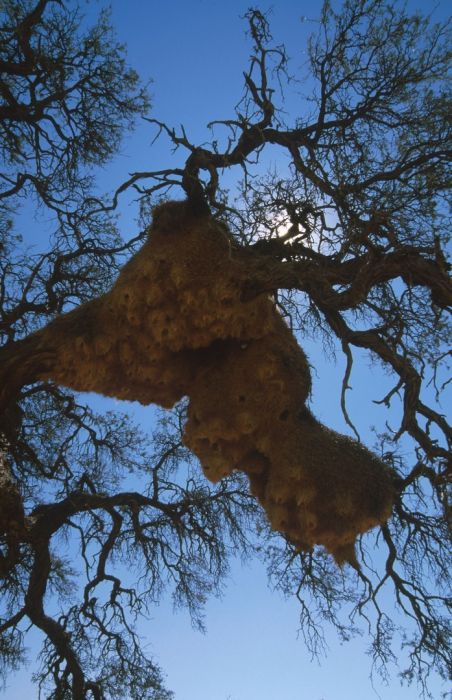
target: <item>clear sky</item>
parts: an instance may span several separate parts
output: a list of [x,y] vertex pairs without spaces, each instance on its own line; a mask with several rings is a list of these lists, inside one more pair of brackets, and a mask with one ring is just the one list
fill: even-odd
[[[366,652],[369,640],[365,638],[341,646],[334,632],[327,635],[330,648],[328,658],[313,662],[298,635],[298,613],[296,600],[286,600],[268,588],[265,572],[260,564],[252,562],[244,568],[237,562],[233,566],[223,597],[207,602],[205,620],[207,633],[203,635],[192,629],[188,614],[183,610],[173,613],[171,601],[165,601],[152,612],[152,618],[140,627],[143,640],[167,675],[168,686],[176,692],[176,700],[377,700],[418,700],[417,687],[401,687],[394,668],[389,685],[369,680],[371,664]],[[231,117],[242,92],[242,73],[246,69],[250,47],[245,36],[245,22],[241,18],[249,6],[248,0],[112,0],[112,20],[121,41],[127,44],[129,61],[144,78],[152,78],[153,116],[174,126],[183,123],[191,140],[199,143],[210,138],[206,125],[210,120]],[[123,143],[121,156],[100,173],[100,189],[112,189],[135,170],[153,170],[180,164],[163,139],[151,148],[154,132],[149,125],[143,125]],[[276,41],[286,43],[294,72],[303,67],[306,35],[314,28],[321,4],[316,0],[277,0],[259,5],[264,11],[272,7],[271,26]],[[347,432],[339,407],[340,380],[343,362],[340,356],[336,364],[324,358],[320,347],[309,344],[307,352],[318,370],[314,377],[313,408],[318,417],[333,428]],[[375,407],[369,399],[384,395],[383,378],[374,376],[367,364],[362,364],[352,377],[353,390],[350,394],[350,411],[365,441],[372,443],[368,425],[384,420],[382,408]],[[37,697],[37,691],[31,688],[24,672],[13,677],[3,697],[12,700]],[[123,234],[127,237],[135,232],[134,207],[122,209]],[[445,14],[447,2],[417,1],[408,4],[429,11],[438,6],[438,17]],[[153,412],[142,409],[137,416],[147,424]],[[104,4],[93,0],[87,7],[87,13],[93,13]],[[439,699],[443,685],[439,682],[431,687]],[[291,110],[298,109],[295,98],[289,105]]]

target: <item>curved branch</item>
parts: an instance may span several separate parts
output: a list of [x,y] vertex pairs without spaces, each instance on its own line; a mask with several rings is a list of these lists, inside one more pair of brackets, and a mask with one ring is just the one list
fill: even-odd
[[34,551],[35,557],[29,580],[28,587],[25,597],[25,611],[29,618],[37,627],[43,631],[52,643],[60,657],[66,661],[68,669],[72,676],[72,685],[71,689],[74,700],[86,700],[85,688],[86,689],[85,677],[78,658],[71,645],[70,640],[63,627],[45,613],[43,603],[51,569],[51,562],[48,539],[41,539],[34,542]]

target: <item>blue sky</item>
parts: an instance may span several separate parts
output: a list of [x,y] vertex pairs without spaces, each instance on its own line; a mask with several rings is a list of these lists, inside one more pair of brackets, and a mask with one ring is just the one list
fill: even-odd
[[[371,663],[366,653],[367,637],[341,646],[334,633],[327,634],[330,650],[328,657],[319,663],[312,660],[298,635],[298,611],[296,602],[268,589],[266,574],[262,566],[254,562],[244,567],[235,561],[223,597],[207,602],[205,620],[207,631],[205,635],[193,630],[187,613],[183,610],[173,613],[171,601],[165,601],[151,613],[151,619],[140,627],[144,642],[166,673],[169,687],[175,691],[177,700],[380,700],[418,700],[417,687],[401,687],[395,671],[389,685],[383,685],[376,676],[372,684],[369,678]],[[244,34],[245,23],[242,18],[250,2],[206,0],[112,0],[112,20],[121,41],[127,44],[129,61],[144,78],[151,78],[153,116],[174,126],[183,123],[191,140],[198,143],[210,138],[206,125],[212,119],[231,117],[242,92],[242,73],[246,69],[250,47]],[[172,156],[166,142],[162,140],[150,148],[155,131],[144,123],[136,132],[125,140],[121,153],[111,165],[100,172],[99,185],[102,190],[112,190],[134,170],[153,170],[180,164],[179,155]],[[275,40],[286,42],[293,72],[300,70],[306,60],[304,40],[315,25],[321,2],[285,0],[259,5],[263,11],[272,7],[271,24]],[[339,406],[343,359],[339,356],[336,364],[323,356],[322,348],[310,343],[306,350],[317,370],[313,378],[313,409],[318,417],[333,428],[347,432]],[[362,362],[353,374],[349,402],[350,412],[365,441],[372,442],[369,426],[384,421],[383,409],[372,404],[371,399],[383,396],[386,378]],[[3,697],[13,700],[38,697],[27,680],[28,672],[14,676]],[[136,229],[134,205],[125,203],[121,208],[121,226],[125,237],[133,235]],[[447,2],[419,2],[409,2],[409,7],[430,10],[438,6],[437,17],[444,16]],[[149,423],[152,410],[141,409],[136,415],[145,424]],[[294,97],[288,106],[295,111],[302,106],[302,97]],[[93,1],[87,7],[87,13],[94,13],[104,3]],[[439,698],[442,685],[439,680],[431,689]],[[273,166],[284,168],[285,162],[274,157]],[[301,91],[310,84],[300,83]]]

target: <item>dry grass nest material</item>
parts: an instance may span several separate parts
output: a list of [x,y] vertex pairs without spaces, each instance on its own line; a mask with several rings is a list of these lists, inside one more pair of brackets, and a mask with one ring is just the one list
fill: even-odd
[[185,395],[190,399],[184,442],[198,456],[207,478],[215,482],[238,468],[248,475],[253,492],[263,506],[273,528],[281,532],[300,549],[308,549],[317,543],[326,547],[339,561],[352,560],[356,536],[385,521],[391,513],[394,495],[392,475],[388,468],[363,446],[322,426],[304,406],[310,390],[310,373],[306,356],[270,299],[265,294],[244,302],[242,292],[247,279],[247,266],[242,250],[236,245],[226,227],[209,216],[193,216],[184,202],[168,202],[156,208],[146,244],[124,267],[109,293],[54,320],[42,333],[43,347],[51,346],[56,358],[55,367],[44,377],[73,388],[169,408]]

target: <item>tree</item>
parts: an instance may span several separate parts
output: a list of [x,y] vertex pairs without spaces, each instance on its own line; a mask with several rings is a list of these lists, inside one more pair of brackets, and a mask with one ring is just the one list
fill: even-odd
[[[55,1],[23,2],[8,0],[2,23],[2,196],[2,390],[1,571],[5,610],[1,620],[3,660],[13,667],[21,662],[24,624],[28,620],[45,634],[40,681],[54,698],[167,697],[157,666],[142,654],[130,620],[148,606],[170,580],[177,599],[197,615],[204,596],[219,586],[231,547],[251,552],[256,526],[273,571],[281,573],[280,584],[301,600],[301,629],[314,651],[323,643],[315,616],[331,621],[345,638],[353,630],[353,616],[360,615],[372,626],[374,660],[384,662],[392,656],[393,623],[380,598],[383,585],[392,583],[395,603],[414,625],[406,677],[425,683],[432,668],[446,675],[449,667],[447,605],[447,543],[450,536],[448,494],[450,429],[437,403],[447,386],[448,310],[452,296],[446,257],[450,145],[450,100],[444,80],[450,58],[446,27],[406,14],[399,4],[377,0],[346,0],[339,14],[325,1],[317,34],[309,42],[309,64],[315,83],[305,113],[285,122],[283,95],[293,85],[285,49],[273,42],[267,18],[256,8],[247,13],[252,52],[243,97],[233,118],[214,123],[211,146],[192,144],[185,133],[154,119],[148,119],[184,156],[181,165],[163,171],[135,173],[118,188],[110,204],[95,191],[90,166],[111,156],[134,116],[146,113],[146,97],[109,33],[105,15],[94,29],[74,40],[79,13]],[[393,387],[380,402],[398,408],[402,419],[378,436],[380,455],[390,472],[394,491],[391,518],[358,540],[356,559],[348,553],[343,574],[322,548],[300,547],[289,534],[272,533],[241,472],[233,472],[212,488],[198,471],[181,439],[187,423],[184,403],[163,418],[152,444],[121,415],[96,415],[68,390],[46,380],[55,364],[52,330],[102,303],[122,262],[145,238],[147,229],[123,244],[111,217],[121,194],[132,187],[140,195],[144,222],[157,196],[183,192],[190,221],[211,221],[225,233],[231,259],[241,263],[240,304],[259,303],[270,295],[301,337],[313,336],[339,345],[347,357],[341,408],[352,430],[345,402],[356,347],[364,350],[393,377]],[[13,209],[26,197],[54,212],[56,226],[50,250],[39,256],[14,251]],[[258,169],[268,143],[288,154],[288,175]],[[77,588],[63,550],[68,538],[78,545],[86,582]],[[241,166],[245,177],[233,195],[221,187],[221,173],[235,164]],[[112,567],[119,560],[137,568],[131,579]],[[58,615],[50,616],[47,592],[60,599]],[[133,492],[123,486],[130,471],[138,483]],[[376,540],[384,560],[378,565],[371,559]],[[345,623],[339,607],[347,600],[351,622]],[[226,352],[217,342],[214,355]]]

